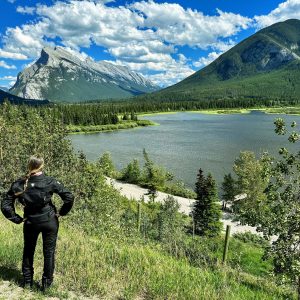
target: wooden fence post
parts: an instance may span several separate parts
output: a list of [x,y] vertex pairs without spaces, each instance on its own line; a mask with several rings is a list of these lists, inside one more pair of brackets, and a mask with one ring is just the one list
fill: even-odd
[[225,242],[224,247],[223,256],[223,260],[222,261],[224,265],[226,262],[228,250],[229,241],[230,233],[231,226],[229,225],[227,225],[226,230]]
[[138,232],[140,232],[141,224],[141,204],[142,203],[138,202],[138,217],[137,228]]
[[193,240],[195,237],[195,224],[194,217],[194,213],[192,213],[192,234]]
[[300,300],[300,275],[298,278],[298,286],[297,290],[298,294],[298,300]]

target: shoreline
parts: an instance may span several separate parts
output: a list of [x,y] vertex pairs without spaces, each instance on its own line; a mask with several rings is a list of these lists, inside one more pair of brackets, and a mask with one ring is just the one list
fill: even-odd
[[[300,107],[292,106],[294,107],[281,107],[265,108],[233,109],[228,109],[194,110],[186,110],[172,111],[160,112],[136,113],[141,117],[160,115],[175,114],[183,112],[186,113],[192,113],[210,115],[222,115],[245,114],[249,114],[253,111],[260,111],[266,114],[270,114],[279,115],[279,114],[295,116],[300,116]],[[157,126],[161,124],[145,119],[141,119],[136,121],[132,122],[131,121],[122,123],[115,124],[95,125],[67,125],[67,134],[88,134],[95,133],[110,132],[127,129],[133,129],[148,126]]]
[[67,134],[89,134],[93,133],[110,132],[119,130],[139,128],[149,126],[158,126],[159,124],[155,122],[148,120],[139,120],[132,122],[120,123],[116,124],[94,125],[67,125]]
[[[134,184],[128,183],[123,182],[109,177],[106,177],[107,184],[111,185],[120,192],[120,194],[130,199],[137,201],[141,201],[142,198],[146,203],[151,201],[148,195],[147,196],[148,190],[139,186]],[[231,226],[231,234],[237,233],[241,233],[250,232],[256,234],[261,235],[261,233],[257,232],[256,228],[246,225],[239,225],[239,222],[233,221],[233,217],[230,213],[226,212],[222,212],[222,218],[221,220],[223,224],[223,229],[225,232],[227,224]],[[163,192],[157,191],[157,197],[155,198],[155,202],[163,202],[167,196],[172,196],[176,201],[177,199],[179,206],[180,204],[179,212],[183,213],[187,215],[191,212],[192,206],[195,201],[194,199],[191,199],[173,195]]]
[[[276,107],[268,108],[270,107],[260,108],[243,108],[239,109],[239,108],[222,109],[222,108],[218,109],[192,110],[183,110],[164,112],[160,112],[138,113],[136,114],[142,117],[145,116],[169,114],[174,114],[182,112],[187,113],[192,113],[205,114],[216,115],[237,114],[248,114],[252,112],[253,111],[259,111],[263,112],[267,114],[282,114],[299,116],[300,114],[300,106],[290,106],[286,107]],[[297,110],[295,111],[286,111],[290,109],[293,110]]]

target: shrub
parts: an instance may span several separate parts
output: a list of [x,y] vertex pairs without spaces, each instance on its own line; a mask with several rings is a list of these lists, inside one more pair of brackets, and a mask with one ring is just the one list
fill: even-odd
[[254,234],[249,231],[241,233],[236,233],[232,236],[235,238],[246,243],[251,243],[258,246],[262,247],[267,246],[269,245],[268,241],[267,241],[262,237],[257,234]]

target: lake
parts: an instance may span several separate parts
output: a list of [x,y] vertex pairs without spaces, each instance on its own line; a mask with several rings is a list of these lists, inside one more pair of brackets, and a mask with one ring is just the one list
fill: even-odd
[[[142,166],[144,162],[142,153],[144,147],[152,160],[170,171],[179,179],[185,182],[189,187],[194,188],[198,169],[202,168],[205,173],[211,172],[219,184],[222,182],[224,174],[231,172],[234,159],[238,156],[240,151],[248,150],[253,151],[258,155],[264,151],[276,155],[280,147],[290,145],[287,141],[287,136],[277,136],[274,131],[274,119],[280,117],[284,118],[287,122],[300,121],[300,116],[276,115],[268,114],[258,111],[253,111],[249,114],[223,114],[218,115],[184,112],[173,114],[163,114],[151,115],[142,118],[151,120],[160,124],[159,126],[154,126],[100,133],[69,135],[75,150],[82,150],[90,160],[95,160],[106,151],[110,152],[116,167],[121,170],[134,158],[138,158]],[[295,150],[296,145],[292,145]]]

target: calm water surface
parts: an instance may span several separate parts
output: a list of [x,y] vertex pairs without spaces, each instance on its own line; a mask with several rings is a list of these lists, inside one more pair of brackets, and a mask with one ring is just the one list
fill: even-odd
[[218,182],[222,181],[224,174],[231,172],[234,159],[238,156],[240,151],[249,150],[259,154],[266,150],[275,155],[279,148],[289,144],[284,136],[277,136],[274,132],[274,118],[282,117],[288,122],[295,120],[299,124],[300,116],[275,115],[265,114],[256,110],[249,114],[215,115],[210,115],[186,112],[174,114],[167,114],[148,116],[144,118],[157,122],[161,126],[152,126],[141,128],[102,133],[69,135],[76,150],[82,150],[90,160],[95,160],[106,151],[110,152],[117,168],[122,169],[134,158],[138,158],[142,166],[143,162],[142,152],[144,147],[152,160],[170,170],[177,178],[182,180],[193,189],[198,169],[202,168],[205,172],[211,172]]

